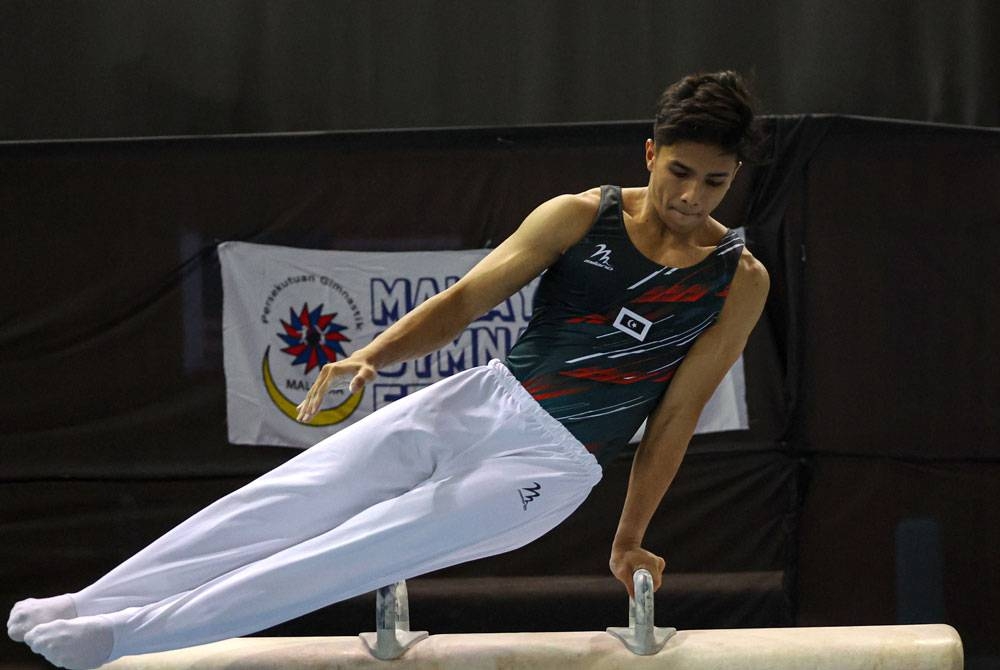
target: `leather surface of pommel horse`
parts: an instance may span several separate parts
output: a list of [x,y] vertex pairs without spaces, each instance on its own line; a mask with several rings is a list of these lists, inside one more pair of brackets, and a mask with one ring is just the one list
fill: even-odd
[[673,670],[876,670],[962,670],[964,653],[958,633],[948,625],[912,625],[900,626],[702,630],[678,631],[655,656],[635,656],[616,638],[605,632],[569,632],[430,635],[395,661],[376,660],[359,637],[241,638],[180,650],[123,658],[104,667],[110,670],[206,670],[214,669],[273,670],[283,669],[464,670],[572,669],[577,670],[663,668]]
[[185,649],[123,658],[104,667],[110,670],[276,670],[280,669],[477,670],[577,670],[662,668],[674,670],[959,670],[963,669],[963,650],[959,634],[948,625],[932,625],[707,630],[679,631],[654,626],[653,579],[648,571],[641,569],[634,574],[635,599],[629,599],[629,627],[611,627],[605,632],[569,632],[430,635],[411,631],[405,582],[379,588],[376,604],[376,632],[353,637],[239,638]]

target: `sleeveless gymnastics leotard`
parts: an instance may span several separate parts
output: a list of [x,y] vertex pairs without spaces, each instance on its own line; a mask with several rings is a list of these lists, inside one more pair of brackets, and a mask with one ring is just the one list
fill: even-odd
[[504,363],[534,398],[596,456],[603,466],[622,449],[656,405],[696,337],[712,325],[720,313],[744,245],[737,232],[729,230],[705,259],[687,268],[666,267],[647,258],[632,244],[624,224],[620,186],[602,186],[598,212],[588,233],[543,274],[535,296],[530,324],[510,351]]

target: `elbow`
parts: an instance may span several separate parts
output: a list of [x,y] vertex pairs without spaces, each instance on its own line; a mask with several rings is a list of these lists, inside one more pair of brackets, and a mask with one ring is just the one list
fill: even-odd
[[657,409],[655,416],[651,417],[655,435],[670,436],[668,441],[675,441],[680,440],[686,443],[693,433],[708,398],[698,399],[689,397],[673,402],[666,402]]
[[697,422],[703,409],[710,399],[711,395],[714,391],[715,385],[710,388],[687,388],[683,394],[667,394],[656,411],[657,418],[665,425],[682,423]]

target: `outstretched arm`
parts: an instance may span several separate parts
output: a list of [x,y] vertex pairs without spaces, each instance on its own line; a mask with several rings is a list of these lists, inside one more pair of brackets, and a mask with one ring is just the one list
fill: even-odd
[[318,412],[331,383],[350,379],[349,391],[354,394],[374,379],[379,368],[425,355],[453,341],[470,322],[516,292],[558,259],[561,254],[585,234],[596,214],[598,199],[592,191],[583,194],[559,196],[542,204],[528,216],[514,233],[476,265],[457,283],[423,303],[391,326],[370,343],[347,358],[324,366],[305,399],[299,406],[298,421],[307,422]]
[[610,567],[614,575],[625,584],[630,596],[634,596],[632,575],[635,570],[646,567],[653,576],[655,589],[660,586],[664,560],[640,547],[651,518],[676,474],[703,408],[722,379],[741,354],[750,333],[761,314],[768,290],[769,280],[765,269],[748,251],[744,251],[724,306],[716,323],[699,337],[689,351],[661,401],[648,420],[647,428],[634,457],[625,502],[611,552]]

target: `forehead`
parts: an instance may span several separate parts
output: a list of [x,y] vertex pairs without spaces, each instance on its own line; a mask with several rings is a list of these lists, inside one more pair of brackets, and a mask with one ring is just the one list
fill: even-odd
[[678,162],[691,169],[701,173],[727,173],[732,171],[736,168],[738,161],[736,155],[728,152],[717,145],[684,140],[668,145],[658,145],[656,151],[657,160],[668,162]]

